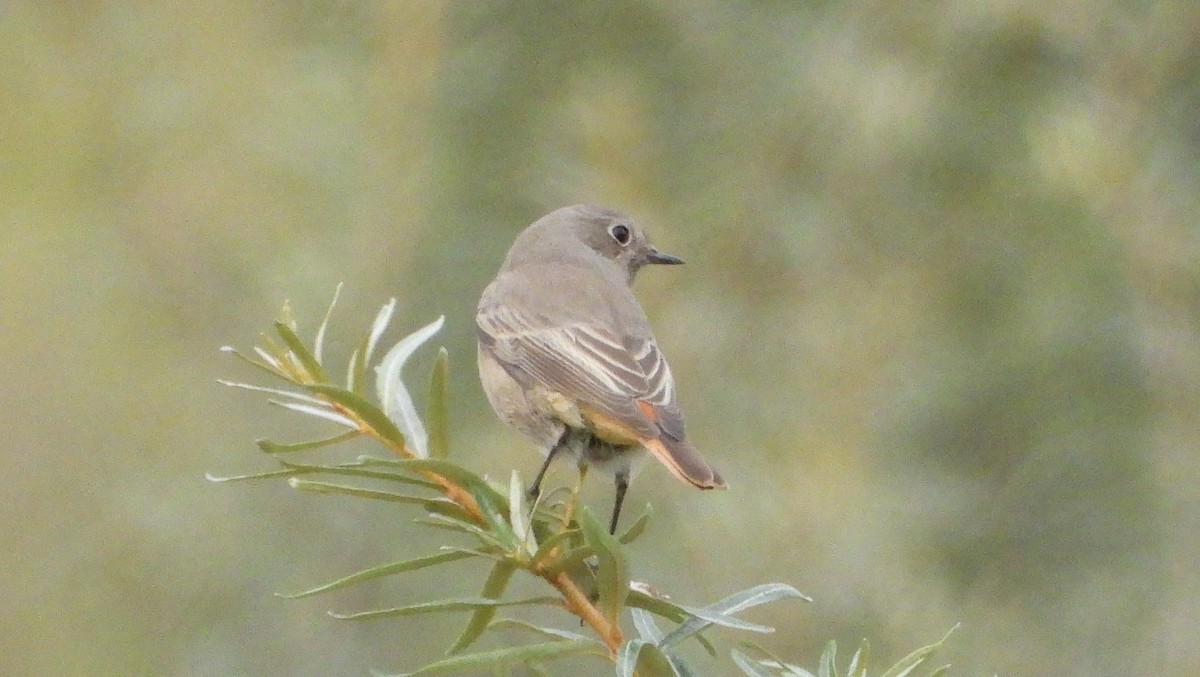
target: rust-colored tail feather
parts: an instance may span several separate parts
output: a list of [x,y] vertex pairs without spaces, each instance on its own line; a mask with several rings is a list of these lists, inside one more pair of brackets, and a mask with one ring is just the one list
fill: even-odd
[[726,488],[726,484],[720,476],[699,454],[686,440],[675,440],[666,435],[661,438],[645,441],[644,445],[670,472],[682,481],[702,489]]

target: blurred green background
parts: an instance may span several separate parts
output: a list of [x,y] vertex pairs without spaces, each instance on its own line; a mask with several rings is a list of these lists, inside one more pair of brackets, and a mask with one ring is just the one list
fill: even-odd
[[[658,518],[634,548],[635,576],[694,604],[764,581],[788,581],[817,601],[758,609],[751,618],[780,628],[765,644],[811,668],[824,641],[871,639],[876,657],[894,659],[962,622],[943,656],[957,675],[1200,675],[1200,208],[1200,4],[1192,2],[656,2],[572,3],[33,1],[0,1],[0,367],[3,371],[0,673],[15,675],[364,675],[370,667],[399,671],[439,656],[460,618],[343,623],[324,615],[473,592],[480,573],[463,564],[460,581],[413,575],[296,603],[274,597],[377,563],[428,553],[437,543],[406,524],[411,512],[289,491],[282,483],[211,486],[202,477],[272,468],[253,439],[297,440],[328,430],[214,381],[258,378],[216,348],[251,345],[287,297],[310,336],[337,282],[347,283],[326,350],[341,364],[380,304],[399,297],[391,341],[445,312],[452,363],[456,457],[496,478],[537,469],[531,447],[493,418],[475,380],[472,313],[479,294],[519,229],[555,207],[589,200],[628,210],[688,266],[643,272],[636,287],[673,367],[696,445],[723,471],[731,491],[701,494],[648,467],[630,491],[631,512],[652,501]],[[593,480],[587,500],[607,512],[611,487]],[[427,349],[408,372],[422,384],[434,353]],[[604,665],[580,663],[577,674],[608,674]]]

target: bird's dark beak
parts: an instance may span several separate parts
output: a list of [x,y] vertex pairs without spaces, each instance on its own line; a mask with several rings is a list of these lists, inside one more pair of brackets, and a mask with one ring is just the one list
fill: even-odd
[[646,258],[647,262],[653,264],[661,264],[674,265],[683,264],[685,260],[672,255],[659,252],[658,250],[652,249]]

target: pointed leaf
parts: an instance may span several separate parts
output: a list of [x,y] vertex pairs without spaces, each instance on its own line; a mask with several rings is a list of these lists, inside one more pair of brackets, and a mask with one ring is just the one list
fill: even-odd
[[867,658],[869,654],[869,642],[864,638],[859,647],[852,656],[846,672],[847,677],[865,677],[866,673]]
[[468,558],[471,554],[458,552],[444,552],[435,555],[398,562],[394,562],[370,568],[298,593],[286,594],[277,593],[277,596],[288,599],[298,599],[308,597],[354,585],[366,581],[456,561]]
[[276,400],[268,400],[271,404],[295,411],[327,420],[355,430],[359,428],[358,424],[345,416],[329,408],[323,403],[320,405],[309,405],[291,402],[284,402]]
[[837,677],[836,659],[837,645],[835,640],[830,640],[827,644],[821,656],[818,667],[818,677]]
[[311,404],[324,406],[326,404],[322,400],[312,397],[304,393],[278,388],[266,387],[243,383],[230,381],[222,379],[217,379],[219,384],[229,387],[293,398],[302,402],[306,402]]
[[540,626],[521,620],[506,618],[499,618],[489,623],[489,629],[517,629],[535,633],[547,638],[560,641],[569,641],[585,640],[589,638],[581,634],[556,628]]
[[429,500],[425,505],[426,510],[433,514],[437,514],[449,518],[465,523],[471,523],[473,518],[464,508],[448,498],[442,497],[436,497]]
[[494,537],[504,543],[506,551],[512,552],[520,546],[515,534],[504,513],[508,512],[505,506],[494,499],[499,494],[493,490],[485,490],[485,484],[470,484],[468,489],[478,505],[486,523]]
[[405,438],[391,420],[377,407],[361,396],[343,388],[327,384],[312,384],[305,387],[312,392],[321,395],[350,411],[369,426],[383,438],[399,445],[405,445]]
[[536,542],[533,537],[532,529],[529,523],[529,507],[527,503],[526,493],[517,470],[513,470],[510,477],[509,496],[509,519],[516,541],[521,547],[525,555],[534,555],[537,550]]
[[429,457],[443,459],[449,457],[449,410],[448,406],[449,392],[448,388],[449,376],[448,353],[445,347],[441,347],[434,365],[430,381],[429,396],[426,411],[426,421],[429,427]]
[[667,657],[658,647],[639,639],[633,639],[625,643],[617,653],[615,665],[617,677],[680,677]]
[[[280,460],[280,464],[287,468],[306,473],[317,473],[377,479],[417,486],[434,490],[440,490],[441,486],[424,479],[402,474],[367,469],[356,463],[340,464],[333,466],[302,464]],[[429,502],[437,498],[427,498]]]
[[539,605],[561,606],[562,600],[557,597],[544,596],[533,598],[510,601],[500,601],[491,599],[473,598],[452,599],[421,603],[400,607],[345,614],[329,612],[330,616],[339,620],[370,620],[432,613],[487,610],[494,614],[496,607]]
[[658,645],[665,636],[663,632],[654,620],[652,615],[643,609],[637,608],[631,608],[631,614],[634,621],[635,629],[638,631],[640,638],[649,643]]
[[313,353],[315,359],[318,363],[322,363],[322,357],[324,337],[334,309],[344,285],[339,282],[335,289],[333,297],[329,305],[323,320],[319,326],[315,336]]
[[754,623],[737,618],[733,616],[712,611],[705,608],[680,605],[680,607],[696,618],[707,622],[711,624],[732,629],[766,634],[775,633],[775,628],[768,626]]
[[775,583],[757,586],[735,593],[716,603],[700,609],[675,605],[691,616],[662,641],[662,646],[667,647],[675,645],[683,639],[714,624],[725,625],[742,629],[761,631],[768,630],[767,626],[757,626],[730,617],[735,613],[756,606],[787,597],[809,599],[790,585]]
[[601,642],[590,640],[584,640],[552,642],[453,656],[425,666],[413,672],[395,675],[391,677],[433,677],[439,675],[459,674],[472,670],[489,670],[495,668],[513,667],[534,662],[548,661],[571,656],[589,654],[600,656],[607,656],[609,652]]
[[346,389],[357,394],[362,395],[363,391],[363,385],[365,378],[365,366],[362,360],[362,356],[365,350],[366,338],[364,337],[361,346],[353,351],[349,359],[347,367],[346,385]]
[[750,658],[736,648],[731,651],[731,657],[735,664],[741,669],[743,673],[749,677],[776,677],[776,675],[759,662]]
[[282,370],[278,368],[277,362],[272,358],[262,362],[253,359],[244,355],[231,346],[226,345],[219,348],[220,352],[232,355],[246,363],[269,374],[274,377],[292,380]]
[[[564,545],[564,543],[578,534],[578,529],[565,529],[546,538],[541,542],[532,559],[534,566],[543,566],[546,560],[555,550]],[[585,557],[591,555],[591,550],[589,549]],[[557,555],[562,556],[561,551]]]
[[391,298],[388,303],[381,307],[364,342],[362,363],[365,365],[370,363],[372,355],[379,340],[389,324],[397,302],[395,298]]
[[644,510],[634,523],[619,537],[619,541],[623,544],[629,544],[639,537],[644,531],[648,524],[652,513],[652,506],[648,503]]
[[629,589],[630,582],[627,562],[621,545],[597,520],[589,508],[585,506],[580,513],[580,524],[587,543],[595,552],[599,562],[596,574],[599,596],[598,607],[610,623],[617,624]]
[[387,417],[394,422],[403,431],[411,446],[419,457],[425,458],[429,457],[427,434],[423,424],[417,414],[411,398],[402,380],[402,368],[414,352],[440,330],[444,322],[444,315],[433,322],[407,336],[395,345],[384,357],[376,370],[376,383],[379,400]]
[[690,616],[679,605],[659,594],[655,594],[643,589],[633,587],[627,597],[627,606],[643,609],[659,616],[675,622],[680,623]]
[[440,459],[389,459],[387,465],[393,465],[411,471],[428,471],[440,476],[470,490],[472,494],[486,495],[488,500],[499,512],[508,510],[507,499],[487,483],[484,479],[467,469],[453,462]]
[[922,664],[931,659],[935,651],[940,648],[954,631],[958,628],[960,624],[956,624],[937,642],[914,651],[899,661],[885,672],[881,677],[905,677]]
[[[481,606],[475,610],[467,625],[446,654],[457,654],[474,642],[487,628],[495,616],[496,606]],[[491,600],[498,600],[502,595],[516,569],[515,565],[507,561],[499,561],[493,567],[485,583],[481,594],[483,598]]]
[[430,499],[423,497],[411,496],[397,493],[359,487],[307,480],[291,477],[288,482],[292,488],[301,490],[327,494],[339,494],[357,497],[394,502],[423,505]]
[[[656,592],[647,585],[640,582],[631,582],[629,595],[626,602],[628,606],[645,610],[649,612],[677,623],[681,623],[693,617],[684,608],[660,593]],[[709,655],[715,658],[718,654],[714,645],[700,631],[691,636],[705,649]],[[665,645],[660,641],[659,646]]]
[[680,657],[676,655],[664,652],[671,666],[679,677],[698,677],[698,674]]
[[637,639],[626,641],[618,650],[615,662],[615,668],[617,677],[634,677],[638,656],[642,648],[648,645],[645,641]]
[[274,326],[278,334],[312,380],[316,382],[323,382],[328,380],[323,368],[299,338],[292,327],[281,321],[275,321]]
[[282,477],[290,477],[296,474],[296,471],[286,469],[284,470],[276,470],[257,473],[234,476],[217,476],[207,472],[205,476],[206,481],[214,483],[220,483],[273,478]]
[[750,642],[743,642],[739,645],[745,649],[754,651],[761,654],[767,658],[756,661],[762,666],[771,670],[781,670],[784,677],[814,677],[811,672],[792,664],[787,663],[768,650],[761,646]]
[[297,443],[279,443],[265,439],[256,440],[256,444],[264,453],[273,454],[279,454],[305,451],[339,443],[353,439],[361,434],[358,430],[349,430],[324,439]]

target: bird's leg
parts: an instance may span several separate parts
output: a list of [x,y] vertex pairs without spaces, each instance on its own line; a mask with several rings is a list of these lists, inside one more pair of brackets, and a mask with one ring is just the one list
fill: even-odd
[[551,463],[557,454],[563,450],[568,448],[572,431],[569,426],[564,426],[564,430],[556,443],[548,451],[545,459],[533,482],[527,491],[527,495],[532,503],[540,494],[542,481]]
[[615,474],[615,501],[610,526],[610,534],[615,535],[616,528],[618,523],[619,516],[629,483],[629,469],[622,469]]

